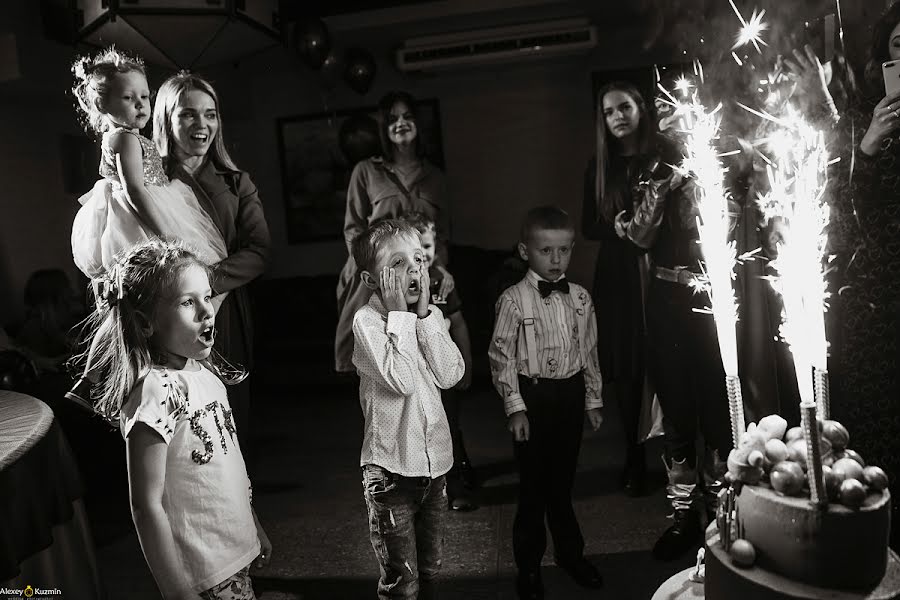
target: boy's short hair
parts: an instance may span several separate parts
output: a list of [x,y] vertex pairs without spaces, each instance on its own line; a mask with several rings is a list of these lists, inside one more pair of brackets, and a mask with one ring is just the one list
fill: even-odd
[[421,211],[415,211],[405,215],[402,219],[413,227],[420,233],[436,233],[436,224],[433,218],[426,213]]
[[420,239],[417,230],[409,223],[401,219],[383,219],[373,224],[353,239],[351,246],[351,253],[360,271],[367,271],[372,272],[376,265],[378,251],[386,240],[403,235],[407,235],[416,240]]
[[533,208],[527,212],[520,231],[520,241],[524,243],[528,241],[532,233],[537,230],[565,230],[575,232],[574,224],[569,214],[562,209],[551,205],[546,205]]

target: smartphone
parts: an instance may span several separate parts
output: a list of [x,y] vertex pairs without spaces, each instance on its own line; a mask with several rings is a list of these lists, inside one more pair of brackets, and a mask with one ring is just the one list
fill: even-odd
[[886,95],[890,95],[899,91],[900,91],[900,60],[891,60],[883,63],[882,68]]

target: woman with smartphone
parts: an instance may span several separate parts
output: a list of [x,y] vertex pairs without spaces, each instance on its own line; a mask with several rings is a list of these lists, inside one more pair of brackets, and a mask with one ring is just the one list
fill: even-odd
[[[854,133],[858,142],[851,156],[849,149],[839,164],[845,172],[832,196],[831,238],[837,242],[838,267],[844,272],[839,294],[831,301],[839,310],[837,378],[832,377],[833,396],[832,417],[843,422],[854,435],[853,445],[869,463],[881,466],[889,475],[891,494],[900,494],[900,345],[900,92],[890,92],[899,76],[890,63],[900,60],[900,3],[896,3],[875,23],[869,61],[865,69],[867,98],[841,116],[841,129],[844,133],[838,148],[853,148]],[[900,548],[900,503],[893,503],[891,547]]]
[[[860,143],[860,151],[867,157],[878,157],[882,151],[897,143],[896,134],[900,125],[900,6],[895,2],[882,16],[874,27],[872,43],[870,47],[870,57],[865,70],[866,81],[872,88],[875,97],[881,98],[871,110],[871,120]],[[882,89],[886,92],[882,97],[880,93]]]

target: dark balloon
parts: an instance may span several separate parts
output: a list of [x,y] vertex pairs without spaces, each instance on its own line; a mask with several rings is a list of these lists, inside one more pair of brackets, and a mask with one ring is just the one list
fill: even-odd
[[348,85],[355,91],[360,94],[365,94],[370,88],[374,79],[376,71],[376,63],[371,53],[365,49],[357,48],[353,48],[348,50],[345,58],[346,62],[344,73],[344,78]]
[[373,117],[363,114],[349,116],[341,125],[339,132],[339,146],[346,160],[351,167],[362,160],[381,154],[381,149],[378,125]]
[[298,55],[310,68],[318,70],[322,67],[328,57],[331,47],[331,38],[325,23],[319,19],[308,19],[297,23],[294,38],[294,45]]

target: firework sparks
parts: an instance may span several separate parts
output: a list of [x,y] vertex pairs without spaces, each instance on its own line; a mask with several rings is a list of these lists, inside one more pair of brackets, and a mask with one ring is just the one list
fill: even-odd
[[678,171],[691,177],[695,183],[699,210],[698,229],[703,258],[703,275],[697,286],[708,294],[710,301],[708,312],[714,316],[720,352],[728,390],[733,440],[736,445],[744,431],[743,401],[740,392],[736,330],[737,318],[737,304],[732,284],[737,257],[735,243],[729,239],[733,221],[724,184],[724,172],[721,157],[732,153],[719,153],[716,149],[722,105],[708,112],[698,101],[695,93],[690,104],[683,105],[682,109],[685,113],[683,132],[686,138],[686,154]]
[[784,317],[780,332],[792,351],[802,401],[809,403],[815,401],[811,370],[827,371],[827,345],[823,313],[828,295],[825,280],[825,255],[829,210],[824,198],[827,166],[830,162],[825,148],[824,135],[809,124],[794,110],[788,106],[784,118],[772,120],[781,127],[766,139],[765,145],[771,154],[767,170],[771,189],[758,200],[764,217],[783,225],[783,235],[777,246],[777,257],[771,264],[777,275],[769,280],[783,299]]
[[747,45],[752,44],[759,54],[761,51],[760,45],[766,46],[768,45],[761,37],[763,32],[767,30],[769,26],[763,19],[765,15],[765,10],[757,12],[755,8],[749,21],[745,20],[732,0],[728,1],[741,23],[741,27],[736,37],[732,50],[734,50]]
[[674,84],[675,89],[679,91],[683,97],[687,97],[694,86],[683,74]]

